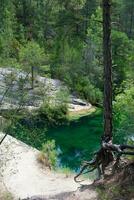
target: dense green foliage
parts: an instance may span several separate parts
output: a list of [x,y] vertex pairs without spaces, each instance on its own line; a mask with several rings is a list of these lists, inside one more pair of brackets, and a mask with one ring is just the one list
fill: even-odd
[[117,95],[115,100],[114,107],[115,126],[115,131],[116,135],[123,135],[127,136],[129,135],[133,136],[134,130],[134,85],[132,84],[128,84],[128,86],[126,82],[124,84],[126,85],[123,93]]
[[[38,68],[42,65],[50,65],[51,71],[51,76],[63,80],[71,90],[76,91],[81,97],[90,101],[94,104],[98,103],[102,105],[103,77],[102,50],[102,14],[100,6],[102,1],[96,0],[92,1],[88,0],[81,0],[77,1],[73,0],[66,1],[38,0],[7,0],[5,1],[1,0],[0,2],[1,7],[0,10],[0,65],[2,66],[19,67],[25,69],[30,69],[32,67]],[[132,65],[134,58],[132,53],[134,49],[133,35],[134,29],[134,18],[133,14],[134,10],[134,2],[131,0],[128,1],[120,0],[121,1],[113,0],[113,11],[112,15],[113,21],[112,47],[113,51],[113,71],[115,92],[119,87],[123,80],[127,78],[131,73]]]
[[40,66],[45,59],[44,51],[43,48],[40,47],[38,43],[31,41],[29,42],[24,46],[21,47],[19,51],[19,58],[20,62],[22,62],[24,66],[25,66],[32,67],[30,66],[36,67]]
[[61,125],[61,124],[66,122],[67,120],[67,105],[65,104],[57,106],[46,105],[48,106],[46,106],[42,105],[40,109],[38,114],[41,120],[43,121],[43,120],[47,122],[49,123],[47,124],[56,125]]
[[[89,101],[93,104],[102,106],[103,82],[102,35],[102,5],[100,0],[47,0],[0,0],[0,66],[7,67],[21,68],[33,72],[34,66],[37,70],[39,74],[41,69],[49,68],[49,74],[52,78],[56,78],[65,82],[71,92],[75,92],[80,97]],[[134,75],[134,18],[134,0],[112,0],[112,45],[113,67],[113,76],[115,115],[115,122],[118,132],[123,129],[123,132],[134,132],[133,124],[128,130],[127,124],[131,125],[130,120],[134,118],[133,107],[133,84],[129,89],[129,83],[131,83]],[[66,106],[58,107],[48,107],[44,109],[42,105],[40,113],[43,119],[58,122],[65,118],[66,111]]]

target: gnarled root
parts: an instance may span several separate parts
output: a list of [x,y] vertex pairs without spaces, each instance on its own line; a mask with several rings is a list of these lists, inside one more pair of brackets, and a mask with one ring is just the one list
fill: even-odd
[[[77,178],[83,174],[85,174],[94,171],[96,168],[98,171],[99,176],[98,179],[100,179],[102,174],[103,176],[105,172],[105,169],[110,163],[114,161],[114,153],[118,154],[117,155],[116,161],[114,165],[113,164],[113,168],[112,172],[114,173],[115,171],[118,167],[121,155],[123,154],[128,155],[134,155],[134,152],[132,151],[126,151],[127,149],[132,150],[134,150],[134,146],[124,145],[120,145],[112,144],[112,142],[111,140],[105,141],[108,139],[106,138],[107,139],[102,141],[102,146],[100,150],[95,153],[95,158],[93,160],[89,161],[85,161],[84,163],[85,163],[82,167],[80,171],[74,178],[75,182],[81,182],[84,180],[78,181]],[[83,171],[88,170],[85,172]],[[89,167],[89,171],[88,169]]]

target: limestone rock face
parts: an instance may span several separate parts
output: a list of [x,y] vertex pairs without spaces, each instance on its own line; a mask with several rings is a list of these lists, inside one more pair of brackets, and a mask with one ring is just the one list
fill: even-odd
[[[42,103],[45,97],[54,97],[59,90],[63,87],[62,83],[59,80],[47,78],[39,76],[35,76],[34,85],[34,89],[31,89],[30,78],[31,80],[31,75],[28,73],[16,69],[4,68],[0,68],[0,101],[2,101],[2,108],[4,109],[8,109],[13,108],[11,109],[17,108],[20,103],[24,106],[39,108]],[[4,99],[3,97],[4,94]]]
[[[1,110],[8,110],[12,109],[25,108],[29,110],[37,109],[41,106],[44,101],[48,101],[50,105],[63,103],[61,102],[65,100],[68,105],[69,109],[69,111],[73,112],[85,109],[89,109],[91,108],[91,104],[78,98],[74,95],[69,94],[67,87],[63,84],[60,80],[43,77],[42,77],[38,75],[35,76],[34,85],[34,89],[31,89],[31,74],[17,69],[9,68],[0,68],[0,102]],[[68,93],[68,97],[66,98],[63,92]]]

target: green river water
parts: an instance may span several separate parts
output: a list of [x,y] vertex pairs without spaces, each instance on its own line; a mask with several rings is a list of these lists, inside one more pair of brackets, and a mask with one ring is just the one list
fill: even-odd
[[90,160],[92,156],[93,153],[99,148],[100,142],[100,138],[103,132],[103,127],[102,112],[98,110],[94,113],[87,116],[83,117],[78,120],[72,121],[67,124],[58,126],[56,127],[48,127],[47,129],[43,127],[41,127],[37,129],[35,128],[27,129],[25,125],[25,122],[23,126],[22,127],[19,123],[14,126],[11,127],[8,131],[8,133],[20,140],[21,140],[29,145],[30,145],[39,149],[41,149],[42,145],[42,144],[46,142],[46,139],[50,140],[54,139],[56,144],[57,150],[59,155],[58,158],[58,166],[66,167],[71,169],[72,170],[77,170],[79,167],[82,160]]
[[59,161],[60,165],[71,168],[72,169],[76,169],[79,167],[82,160],[87,160],[91,159],[93,153],[99,148],[100,142],[100,138],[102,134],[103,127],[102,122],[102,113],[100,112],[95,113],[95,114],[80,118],[81,119],[72,122],[71,121],[69,125],[58,126],[60,127],[55,128],[51,128],[47,131],[46,135],[48,139],[54,139],[59,153]]

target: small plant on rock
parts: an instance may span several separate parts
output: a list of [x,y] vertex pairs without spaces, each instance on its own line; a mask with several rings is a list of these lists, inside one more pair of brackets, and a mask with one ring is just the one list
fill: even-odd
[[55,169],[56,168],[57,160],[57,154],[55,142],[54,140],[48,140],[47,142],[42,145],[42,149],[38,156],[37,160],[46,167],[50,169],[51,171],[51,169]]

